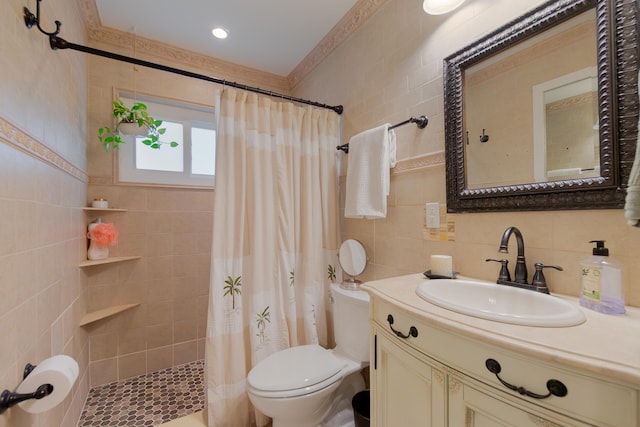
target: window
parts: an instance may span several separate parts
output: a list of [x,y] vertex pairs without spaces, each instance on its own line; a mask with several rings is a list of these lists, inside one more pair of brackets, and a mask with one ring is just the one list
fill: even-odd
[[[167,130],[160,138],[160,142],[166,142],[158,149],[152,149],[142,143],[144,137],[123,135],[124,144],[118,149],[118,181],[122,183],[142,183],[151,184],[208,187],[213,187],[215,174],[215,145],[216,141],[215,118],[213,109],[191,105],[136,96],[136,101],[145,103],[152,117],[163,120],[162,127]],[[135,102],[132,97],[121,94],[120,97],[126,105],[131,105]],[[178,147],[170,147],[168,143],[172,141],[178,142]]]

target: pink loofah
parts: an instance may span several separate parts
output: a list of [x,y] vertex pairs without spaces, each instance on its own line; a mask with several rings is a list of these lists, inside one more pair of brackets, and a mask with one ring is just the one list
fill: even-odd
[[113,245],[117,243],[118,233],[114,225],[110,223],[100,223],[96,224],[93,224],[89,226],[88,236],[92,241],[100,247],[105,248]]

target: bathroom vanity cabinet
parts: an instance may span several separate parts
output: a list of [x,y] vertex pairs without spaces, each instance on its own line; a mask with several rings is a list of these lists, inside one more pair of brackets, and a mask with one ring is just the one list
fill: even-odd
[[374,341],[375,363],[370,366],[371,398],[371,412],[372,426],[445,426],[446,397],[445,374],[442,366],[410,347],[398,342],[397,338],[374,326],[372,332]]
[[[433,305],[415,296],[415,287],[423,280],[418,274],[368,283],[362,287],[371,294],[371,425],[379,427],[402,425],[443,426],[485,426],[492,425],[543,426],[640,426],[640,316],[640,310],[630,308],[626,316],[609,316],[598,313],[586,313],[587,321],[581,325],[562,328],[546,328],[510,325],[458,314]],[[517,390],[505,386],[487,366],[496,371],[496,361],[500,368],[499,377]],[[555,395],[541,398],[549,393],[548,381]],[[527,392],[537,394],[538,398],[527,396]]]

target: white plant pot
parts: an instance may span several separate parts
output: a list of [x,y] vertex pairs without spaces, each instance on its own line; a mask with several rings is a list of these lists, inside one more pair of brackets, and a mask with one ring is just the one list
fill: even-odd
[[118,125],[118,129],[121,134],[139,136],[143,137],[147,135],[148,131],[148,127],[144,124],[141,128],[136,122],[132,123],[122,122]]

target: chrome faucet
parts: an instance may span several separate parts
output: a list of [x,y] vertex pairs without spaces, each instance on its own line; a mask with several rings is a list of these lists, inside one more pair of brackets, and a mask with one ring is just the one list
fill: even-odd
[[508,253],[508,243],[512,233],[515,234],[518,252],[515,270],[515,283],[527,284],[527,270],[524,252],[525,250],[523,237],[521,232],[517,227],[511,226],[506,229],[501,240],[500,245],[499,252],[504,253]]
[[518,250],[515,272],[514,271],[515,278],[512,282],[508,267],[508,260],[504,259],[499,260],[495,259],[486,259],[485,261],[497,262],[501,263],[501,268],[497,283],[536,291],[549,294],[549,292],[543,272],[543,268],[553,268],[562,272],[562,267],[549,265],[545,265],[541,263],[536,263],[535,266],[536,271],[531,284],[527,283],[527,270],[524,249],[524,242],[522,234],[517,227],[511,226],[506,229],[503,235],[500,243],[499,252],[504,253],[508,253],[508,243],[512,234],[515,234]]

